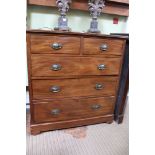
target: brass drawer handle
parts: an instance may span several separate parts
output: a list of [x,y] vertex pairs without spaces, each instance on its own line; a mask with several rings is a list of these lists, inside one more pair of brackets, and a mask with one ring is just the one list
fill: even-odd
[[61,90],[60,86],[52,86],[50,89],[51,92],[56,93],[60,92]]
[[101,108],[101,105],[97,104],[95,104],[91,106],[92,111],[93,110],[97,110]]
[[101,51],[106,51],[108,49],[108,45],[105,43],[101,45],[100,48]]
[[60,112],[60,109],[54,109],[52,110],[51,111],[52,116],[53,115],[57,115],[60,114],[61,110]]
[[58,50],[62,48],[64,46],[60,43],[55,43],[51,44],[51,46],[54,50]]
[[52,70],[55,71],[61,70],[62,66],[59,64],[53,64],[51,67]]
[[100,90],[104,88],[104,86],[102,84],[98,83],[95,85],[95,89],[98,90]]
[[104,70],[106,68],[105,64],[100,64],[97,66],[98,70]]

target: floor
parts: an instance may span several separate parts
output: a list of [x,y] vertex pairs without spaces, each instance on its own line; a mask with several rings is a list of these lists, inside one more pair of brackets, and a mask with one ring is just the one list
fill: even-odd
[[29,113],[27,116],[27,147],[26,152],[27,150],[27,155],[128,155],[129,150],[128,127],[128,120],[129,122],[128,115],[128,103],[127,106],[125,113],[125,117],[123,123],[119,125],[115,122],[111,124],[103,124],[105,123],[100,124],[87,126],[63,130],[58,130],[49,132],[45,132],[40,134],[36,136],[33,136],[29,134]]

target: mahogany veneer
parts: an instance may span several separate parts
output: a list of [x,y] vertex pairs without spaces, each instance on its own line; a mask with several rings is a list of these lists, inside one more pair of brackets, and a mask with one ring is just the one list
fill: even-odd
[[[53,98],[57,98],[74,97],[78,97],[99,96],[107,95],[110,96],[115,95],[117,82],[117,78],[107,77],[100,77],[86,78],[86,77],[84,78],[65,79],[43,80],[33,80],[32,83],[33,98],[36,99],[44,99],[49,98],[47,99]],[[58,86],[60,87],[60,91],[58,93],[52,92],[51,93],[50,88],[53,86]],[[96,84],[102,84],[103,86],[103,88],[99,90],[96,90]]]
[[122,61],[124,53],[124,48],[126,39],[122,37],[117,37],[105,35],[98,35],[81,33],[42,31],[37,31],[29,30],[27,33],[27,43],[28,63],[28,67],[30,95],[31,126],[31,133],[36,134],[45,131],[65,128],[85,125],[105,122],[110,123],[114,120],[114,110],[120,76],[122,65]]
[[[79,37],[75,37],[59,36],[55,36],[43,35],[37,36],[39,35],[32,35],[31,40],[31,52],[34,53],[41,53],[43,54],[48,53],[52,54],[51,53],[55,54],[59,53],[58,54],[79,54],[80,50],[80,39]],[[52,47],[51,49],[51,40],[53,40],[55,42],[61,42],[62,45],[63,43],[63,50],[59,50],[59,52],[58,51],[53,49]],[[74,50],[73,49],[72,51],[73,47],[77,47]]]
[[[113,104],[115,100],[115,97],[101,97],[97,98],[93,98],[77,99],[79,98],[67,99],[51,100],[40,102],[36,102],[36,105],[34,100],[34,121],[37,123],[44,122],[48,122],[53,121],[51,122],[59,121],[63,121],[73,119],[87,118],[92,117],[110,114],[113,109]],[[55,108],[59,107],[61,112],[59,115],[59,117],[55,116],[51,117],[51,109],[57,109]],[[94,112],[92,109],[94,105],[95,104],[100,104],[101,106],[102,107]]]
[[[111,39],[92,38],[84,38],[84,52],[83,52],[84,54],[95,55],[101,55],[99,56],[106,55],[121,55],[123,54],[122,47],[124,46],[124,42],[122,40],[114,39],[109,38]],[[99,48],[102,43],[104,43],[108,45],[109,45],[106,51],[102,52],[101,52],[100,48]],[[93,46],[94,45],[96,46]]]
[[[57,77],[55,76],[78,75],[117,75],[119,74],[121,59],[119,58],[113,58],[109,59],[103,58],[85,57],[68,57],[68,56],[64,58],[64,57],[57,56],[53,57],[52,58],[50,54],[46,55],[45,53],[44,55],[38,54],[33,54],[31,55],[32,67],[32,76],[50,76]],[[57,72],[51,69],[52,65],[54,65],[55,64],[61,64],[62,68]],[[105,67],[104,73],[102,70],[98,70],[98,65],[102,64],[103,63],[104,63],[106,68]]]

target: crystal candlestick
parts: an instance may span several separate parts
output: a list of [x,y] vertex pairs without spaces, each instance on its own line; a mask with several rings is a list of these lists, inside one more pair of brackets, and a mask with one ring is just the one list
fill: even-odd
[[71,0],[56,0],[56,4],[59,9],[60,13],[60,17],[58,19],[58,27],[54,28],[55,30],[68,31],[71,29],[68,27],[68,20],[66,16],[67,11],[68,13],[70,2],[71,4]]
[[88,32],[93,33],[100,33],[100,30],[98,30],[98,23],[97,19],[99,15],[100,17],[100,13],[101,13],[104,6],[105,6],[104,3],[106,1],[102,0],[89,0],[88,4],[89,8],[88,8],[90,12],[91,17],[92,15],[92,20],[90,24],[90,30],[89,28]]

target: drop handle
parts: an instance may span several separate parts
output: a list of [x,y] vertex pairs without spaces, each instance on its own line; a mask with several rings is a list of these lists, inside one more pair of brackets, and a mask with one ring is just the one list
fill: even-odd
[[104,64],[100,64],[97,66],[98,70],[102,70],[106,69],[106,65]]
[[61,90],[60,86],[52,86],[50,89],[51,92],[56,93],[60,92]]
[[54,43],[50,45],[52,49],[53,48],[54,50],[58,50],[62,48],[64,46],[60,43],[55,43],[57,42]]
[[57,71],[61,70],[62,66],[59,64],[54,64],[51,66],[51,70],[56,71]]
[[102,90],[104,88],[103,84],[98,83],[95,85],[95,89],[98,90]]
[[54,109],[52,110],[51,111],[52,116],[53,115],[57,115],[60,114],[61,110],[60,112],[60,109]]
[[91,106],[92,111],[93,110],[97,110],[101,108],[101,105],[97,104],[95,104]]
[[108,45],[105,43],[100,46],[100,50],[104,52],[105,51],[108,49]]

